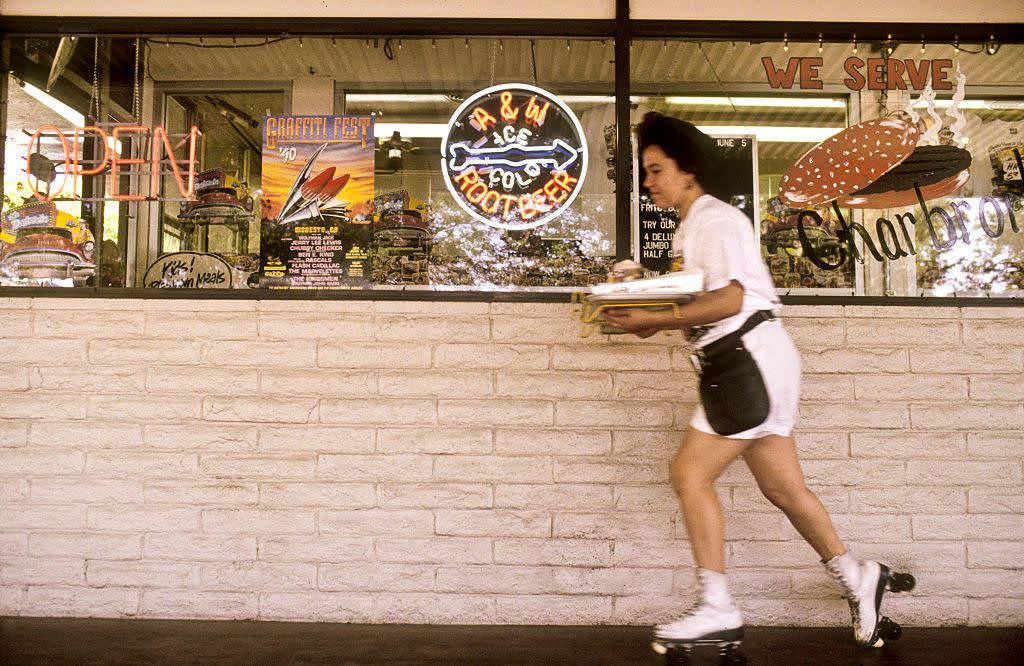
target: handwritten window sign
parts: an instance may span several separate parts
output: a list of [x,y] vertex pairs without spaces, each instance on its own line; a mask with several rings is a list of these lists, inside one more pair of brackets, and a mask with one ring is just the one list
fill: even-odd
[[646,274],[651,276],[663,274],[672,270],[671,242],[679,221],[675,209],[664,209],[655,205],[645,190],[639,199],[639,232],[635,259],[644,266]]
[[571,204],[581,189],[587,167],[587,148],[582,128],[575,114],[557,97],[537,87],[516,83],[490,87],[470,96],[452,115],[442,147],[442,171],[449,190],[457,203],[474,218],[490,226],[502,229],[526,229],[538,227],[557,217]]
[[213,254],[190,252],[179,252],[165,255],[156,260],[147,270],[144,277],[144,286],[148,288],[186,288],[190,289],[205,288],[232,288],[232,268],[220,257]]

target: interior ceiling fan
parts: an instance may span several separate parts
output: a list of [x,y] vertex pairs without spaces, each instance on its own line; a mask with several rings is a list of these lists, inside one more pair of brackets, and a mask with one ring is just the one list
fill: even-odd
[[405,153],[420,151],[419,147],[413,146],[412,141],[401,137],[400,131],[396,130],[392,134],[390,138],[383,141],[378,144],[378,148],[386,152],[389,159],[401,159]]
[[399,130],[394,130],[390,138],[378,143],[378,149],[385,153],[390,173],[396,172],[402,168],[404,154],[417,152],[421,149],[413,145],[412,141],[407,139],[403,139]]

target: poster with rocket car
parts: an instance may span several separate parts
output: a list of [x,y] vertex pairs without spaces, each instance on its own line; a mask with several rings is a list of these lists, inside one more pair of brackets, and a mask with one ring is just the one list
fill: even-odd
[[267,116],[263,120],[261,242],[261,286],[271,288],[358,288],[371,283],[370,252],[374,190],[374,151],[373,116]]

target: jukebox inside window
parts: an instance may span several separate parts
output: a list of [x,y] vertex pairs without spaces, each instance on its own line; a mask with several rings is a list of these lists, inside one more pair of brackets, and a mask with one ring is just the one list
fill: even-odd
[[[82,58],[76,58],[78,42],[75,38],[16,37],[7,37],[5,87],[7,101],[3,174],[3,210],[0,219],[0,286],[31,286],[76,287],[123,283],[123,269],[118,244],[119,207],[97,205],[103,196],[80,174],[93,168],[90,152],[95,142],[83,127],[94,124],[85,120],[89,105],[98,106],[98,98],[90,93],[89,77],[69,79],[82,68]],[[119,97],[118,102],[130,106],[130,101]]]

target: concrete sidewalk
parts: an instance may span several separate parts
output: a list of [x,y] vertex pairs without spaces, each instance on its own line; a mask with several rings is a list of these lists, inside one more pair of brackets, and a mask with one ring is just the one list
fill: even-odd
[[[519,626],[367,625],[226,621],[137,620],[0,617],[0,663],[10,666],[25,664],[436,664],[657,664],[665,661],[650,649],[650,627],[621,626]],[[1024,663],[1024,628],[905,628],[902,639],[873,650],[854,646],[849,628],[806,628],[750,627],[742,648],[750,664],[817,665],[864,664],[1007,666]],[[695,654],[694,664],[717,663],[713,650],[703,649]]]

